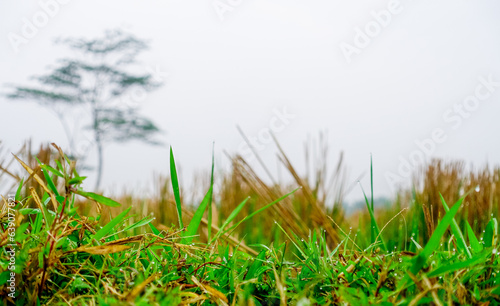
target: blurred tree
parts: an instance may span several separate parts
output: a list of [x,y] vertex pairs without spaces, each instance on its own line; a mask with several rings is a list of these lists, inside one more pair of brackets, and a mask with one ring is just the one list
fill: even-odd
[[[39,84],[35,87],[14,86],[14,91],[6,96],[11,99],[33,100],[55,112],[63,127],[69,142],[70,154],[76,158],[85,157],[90,147],[81,143],[86,141],[78,138],[76,134],[85,129],[90,131],[90,143],[96,146],[97,154],[97,178],[95,189],[100,187],[103,168],[103,145],[114,142],[126,142],[132,140],[138,140],[151,144],[160,144],[152,138],[161,130],[151,120],[138,114],[139,102],[143,101],[149,92],[162,85],[161,80],[152,70],[141,74],[133,64],[137,64],[136,56],[148,47],[145,42],[118,30],[106,31],[104,37],[97,39],[73,38],[56,40],[56,43],[65,44],[75,51],[73,57],[60,59],[48,74],[32,77]],[[76,141],[81,142],[77,149]],[[87,125],[79,124],[83,120]],[[68,124],[73,123],[73,128]]]

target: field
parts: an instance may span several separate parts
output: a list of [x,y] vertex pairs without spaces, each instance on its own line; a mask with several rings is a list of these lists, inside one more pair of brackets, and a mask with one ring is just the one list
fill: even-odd
[[184,305],[394,305],[495,305],[500,303],[500,268],[498,248],[498,214],[500,194],[500,168],[465,171],[464,163],[433,160],[416,179],[412,190],[400,190],[391,204],[375,203],[371,189],[364,195],[366,202],[363,210],[350,215],[344,214],[341,195],[347,188],[341,159],[330,175],[324,154],[309,157],[316,160],[306,177],[299,175],[281,148],[278,156],[294,180],[291,184],[267,183],[239,156],[234,157],[232,171],[217,178],[213,171],[197,184],[204,190],[199,205],[190,205],[198,196],[199,190],[184,190],[179,186],[173,149],[170,155],[170,176],[156,178],[156,195],[146,198],[124,195],[111,198],[80,188],[86,178],[79,175],[75,162],[66,156],[57,145],[41,147],[36,157],[26,151],[15,157],[26,173],[12,173],[2,164],[2,175],[16,179],[13,195],[3,195],[0,242],[4,250],[0,259],[0,295],[5,305]]

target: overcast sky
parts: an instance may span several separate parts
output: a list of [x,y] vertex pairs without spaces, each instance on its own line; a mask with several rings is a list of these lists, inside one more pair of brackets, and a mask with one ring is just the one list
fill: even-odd
[[[141,101],[141,113],[153,119],[166,133],[161,137],[166,145],[162,147],[151,147],[136,143],[106,146],[103,183],[108,190],[120,191],[122,187],[141,188],[152,182],[154,172],[168,174],[168,146],[172,144],[185,183],[197,171],[210,169],[212,142],[215,142],[216,161],[219,168],[225,168],[228,162],[222,151],[246,153],[236,125],[254,140],[256,148],[272,170],[276,169],[276,148],[268,142],[267,130],[273,130],[292,162],[300,169],[304,169],[303,144],[308,135],[315,136],[327,129],[332,167],[343,150],[351,182],[369,169],[371,153],[374,161],[375,194],[391,196],[395,185],[407,182],[408,172],[432,157],[462,160],[477,166],[500,164],[500,146],[497,133],[500,127],[500,2],[494,0],[482,1],[332,1],[262,0],[148,1],[112,0],[102,1],[50,0],[34,1],[0,0],[0,92],[8,92],[7,83],[28,85],[30,76],[48,72],[47,67],[59,58],[72,55],[65,47],[52,44],[55,37],[99,37],[105,29],[120,28],[149,41],[151,48],[140,56],[142,70],[158,72],[166,85]],[[26,139],[32,138],[35,144],[50,141],[67,148],[68,143],[58,121],[50,111],[32,102],[9,101],[0,96],[0,139],[8,150],[17,151]],[[354,200],[362,196],[361,189],[355,188],[347,197]],[[34,23],[35,34],[26,33],[27,23]],[[366,189],[370,189],[367,175],[362,181]]]

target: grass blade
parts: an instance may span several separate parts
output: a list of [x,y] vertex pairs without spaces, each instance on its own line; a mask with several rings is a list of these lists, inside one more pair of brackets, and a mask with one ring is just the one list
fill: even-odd
[[45,224],[49,227],[52,226],[53,221],[54,219],[53,217],[48,210],[46,206],[41,200],[33,187],[30,187],[30,192],[33,199],[42,213],[43,219],[45,220]]
[[462,196],[455,204],[445,215],[434,231],[428,242],[420,254],[415,258],[414,263],[410,269],[411,273],[415,275],[421,270],[425,263],[428,257],[439,247],[441,239],[454,218],[464,199]]
[[276,224],[285,235],[299,251],[303,257],[304,258],[308,258],[308,257],[302,248],[295,242],[300,240],[293,239],[289,236],[287,232],[283,229],[279,223],[276,223]]
[[86,198],[94,200],[99,203],[110,207],[119,207],[122,205],[121,204],[111,199],[101,195],[91,192],[87,192],[80,190],[76,190],[75,193],[80,195]]
[[153,234],[158,235],[161,233],[160,230],[157,229],[152,223],[148,223],[149,226],[153,233]]
[[182,209],[180,197],[180,193],[178,180],[175,162],[172,147],[170,147],[170,168],[172,185],[175,199],[178,217],[180,229],[184,228],[183,222],[182,219]]
[[445,265],[440,267],[435,270],[434,270],[427,274],[427,277],[434,277],[443,274],[470,267],[482,262],[486,261],[485,260],[484,256],[479,256],[479,255],[464,261],[459,262],[449,265]]
[[24,178],[22,178],[20,182],[15,195],[15,199],[16,201],[20,201],[22,200],[21,197],[21,193],[24,182]]
[[46,180],[47,184],[51,191],[55,194],[56,198],[60,196],[60,195],[52,179],[48,173],[44,168],[42,168],[42,172]]
[[238,205],[231,213],[227,218],[223,224],[220,228],[219,231],[210,242],[209,244],[210,244],[214,241],[215,241],[220,237],[224,230],[235,218],[243,208],[247,202],[250,198],[251,197],[248,197]]
[[256,278],[254,277],[258,277],[257,273],[256,273],[258,269],[262,266],[266,258],[266,250],[262,250],[255,259],[251,266],[249,267],[248,272],[245,277],[244,279],[246,280]]
[[485,230],[484,239],[483,237],[485,247],[490,247],[494,245],[495,243],[496,238],[498,230],[497,218],[492,218],[488,223]]
[[269,208],[275,204],[281,201],[295,192],[300,189],[300,187],[274,201],[259,209],[247,216],[235,225],[233,226],[229,229],[224,231],[222,234],[226,233],[227,231],[231,231],[238,227],[240,224],[251,218],[257,214]]
[[138,221],[131,225],[130,225],[121,231],[122,232],[129,231],[127,230],[132,230],[136,228],[141,227],[147,224],[150,224],[155,218],[152,216],[148,216]]
[[215,165],[214,156],[214,147],[215,145],[213,143],[212,152],[212,160],[211,177],[209,193],[210,192],[208,207],[208,241],[212,240],[211,239],[212,221],[212,197],[213,193],[214,177],[214,163]]
[[[360,185],[364,196],[366,205],[370,215],[371,223],[371,230],[370,232],[374,234],[371,239],[371,243],[372,245],[375,241],[375,237],[378,237],[380,233],[380,230],[376,221],[373,210],[372,210],[369,202],[365,192],[361,185]],[[382,244],[383,250],[386,251],[387,249],[385,242],[382,236],[380,234],[380,240]],[[374,231],[374,232],[371,231],[375,230]]]
[[213,186],[211,186],[206,194],[204,198],[198,207],[190,222],[184,235],[183,243],[188,244],[190,244],[192,241],[197,232],[205,211],[212,199],[212,194]]
[[67,183],[69,185],[81,184],[87,177],[85,176],[81,177],[75,177],[69,180]]
[[64,176],[61,172],[46,164],[41,163],[37,157],[37,160],[39,163],[42,169],[44,169],[51,172],[59,177],[64,178]]
[[470,245],[475,253],[477,253],[481,252],[483,248],[481,244],[479,242],[473,231],[472,227],[470,226],[469,222],[466,221],[466,224],[468,235]]
[[[467,246],[465,239],[462,232],[459,227],[454,217],[451,222],[450,226],[453,233],[457,242],[457,248],[462,252],[466,253],[469,258],[469,259],[473,257],[470,251]],[[444,199],[441,193],[440,192],[440,196],[445,212],[449,212],[449,208]]]
[[[373,164],[372,155],[370,155],[370,177],[371,197],[371,207],[372,213],[374,210],[374,193],[373,188],[374,190],[373,177]],[[377,226],[376,222],[372,217],[371,219],[371,243],[375,243],[375,240],[379,233],[375,231],[375,227]]]
[[49,195],[53,204],[53,208],[57,210],[58,204],[54,194],[49,190],[41,178],[37,175],[33,169],[32,169],[20,159],[15,155],[13,155],[14,157],[21,165],[37,182]]
[[130,207],[128,208],[113,219],[107,224],[93,235],[92,238],[98,241],[108,234],[115,226],[122,222],[125,217],[129,212],[132,208]]

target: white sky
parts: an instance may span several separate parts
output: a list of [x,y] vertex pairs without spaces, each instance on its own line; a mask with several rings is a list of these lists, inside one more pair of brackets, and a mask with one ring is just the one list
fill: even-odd
[[[109,190],[143,188],[152,182],[153,172],[169,173],[168,146],[172,144],[185,184],[196,170],[210,169],[212,141],[216,147],[216,161],[219,168],[228,166],[223,151],[236,153],[242,141],[236,129],[237,123],[251,137],[259,137],[271,124],[276,112],[284,110],[296,116],[276,135],[292,161],[300,169],[304,168],[303,144],[308,135],[317,136],[319,131],[328,130],[332,167],[340,151],[344,150],[351,181],[369,170],[371,152],[374,160],[375,192],[379,195],[393,195],[385,175],[389,172],[399,175],[400,157],[406,159],[414,152],[421,151],[414,142],[430,137],[433,130],[440,127],[447,138],[428,156],[464,160],[477,166],[500,163],[500,146],[496,138],[500,125],[500,87],[494,88],[490,95],[484,88],[479,90],[480,96],[486,96],[462,123],[451,122],[453,107],[475,93],[481,76],[500,81],[500,1],[374,1],[222,0],[218,3],[235,3],[233,10],[225,13],[222,22],[213,6],[214,1],[122,1],[67,1],[39,32],[15,52],[8,33],[22,34],[23,18],[30,20],[42,11],[39,1],[1,0],[0,5],[0,92],[7,93],[6,83],[29,84],[28,76],[48,72],[46,68],[58,58],[71,55],[64,47],[52,45],[53,38],[73,36],[98,37],[106,29],[121,28],[151,42],[151,48],[140,56],[144,67],[168,72],[165,86],[147,97],[142,106],[142,113],[153,119],[167,134],[162,137],[167,145],[163,147],[150,147],[137,143],[107,146],[105,155],[104,184]],[[9,150],[17,151],[23,141],[31,137],[35,143],[49,141],[68,146],[60,125],[50,111],[31,102],[9,101],[0,96],[0,139]],[[376,20],[372,12],[379,12],[392,5],[400,9],[359,53],[353,54],[349,64],[340,47],[342,42],[353,45],[357,27],[363,31]],[[275,147],[268,144],[259,152],[272,170],[276,168]],[[356,187],[347,198],[356,199],[363,195]],[[370,189],[367,175],[362,181],[365,190]],[[448,110],[449,121],[442,119]]]

